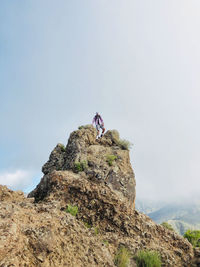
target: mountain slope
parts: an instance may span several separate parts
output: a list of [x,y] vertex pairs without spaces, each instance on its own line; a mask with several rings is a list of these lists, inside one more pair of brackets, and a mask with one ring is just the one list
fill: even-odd
[[[44,175],[36,188],[26,198],[21,192],[14,192],[4,187],[0,187],[0,198],[1,202],[0,211],[0,260],[1,266],[23,266],[29,267],[68,266],[72,267],[99,266],[115,266],[114,259],[120,246],[124,246],[134,255],[141,249],[157,250],[161,255],[163,266],[189,267],[194,256],[191,244],[180,236],[155,223],[147,216],[138,212],[134,209],[135,193],[135,180],[134,173],[130,165],[129,152],[121,148],[116,132],[108,131],[101,140],[96,141],[96,131],[91,125],[71,133],[67,146],[58,145],[52,152],[48,161],[43,167]],[[75,217],[65,211],[70,205],[79,209]],[[108,155],[115,155],[112,165],[108,163]],[[132,256],[128,267],[136,265]]]
[[148,202],[140,200],[139,205],[137,203],[137,208],[141,211],[148,215],[151,219],[160,224],[161,223],[165,221],[171,224],[174,228],[179,234],[183,235],[186,230],[191,229],[200,229],[200,202],[198,199],[191,201],[180,202],[178,203],[176,202],[168,204],[164,203]]

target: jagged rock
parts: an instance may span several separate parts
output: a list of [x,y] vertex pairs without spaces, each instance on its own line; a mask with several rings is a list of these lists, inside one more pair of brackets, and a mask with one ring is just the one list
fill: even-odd
[[200,248],[194,248],[194,255],[193,262],[191,263],[193,263],[191,267],[200,267]]
[[104,184],[99,185],[93,181],[88,180],[85,173],[76,174],[71,171],[53,171],[53,172],[41,180],[41,182],[34,193],[37,200],[40,195],[42,195],[42,202],[49,203],[53,201],[58,201],[60,210],[65,210],[68,204],[74,205],[78,206],[79,210],[77,217],[78,221],[83,221],[88,224],[97,227],[102,234],[102,238],[107,240],[114,245],[113,250],[121,244],[129,248],[130,251],[134,254],[141,249],[153,249],[159,251],[165,264],[164,266],[187,266],[191,260],[193,255],[192,248],[188,241],[173,232],[166,229],[163,226],[155,224],[149,217],[134,210],[129,208],[129,201],[120,194]]
[[9,189],[5,186],[0,186],[0,201],[15,202],[22,201],[20,200],[24,199],[24,193],[21,191],[13,191]]
[[[112,189],[121,193],[124,197],[128,198],[133,207],[135,206],[135,177],[130,163],[129,152],[128,150],[121,149],[118,144],[119,136],[117,130],[109,131],[100,140],[96,140],[96,130],[92,125],[88,125],[74,132],[70,135],[66,149],[63,145],[59,144],[53,150],[47,163],[45,163],[42,169],[43,173],[46,175],[50,173],[54,170],[75,170],[75,165],[78,163],[83,163],[86,165],[84,171],[88,179],[98,182],[106,182]],[[112,161],[108,162],[108,160],[112,155],[116,158]]]
[[[31,204],[27,198],[20,198],[20,202],[16,202],[13,195],[9,202],[6,200],[1,203],[0,210],[0,266],[5,267],[11,266],[20,267],[18,266],[32,267],[67,266],[71,267],[86,266],[108,266],[113,267],[113,253],[103,245],[101,241],[99,242],[97,236],[91,232],[91,230],[85,227],[83,223],[68,213],[59,209],[55,203],[41,203],[36,205],[32,203]],[[7,189],[8,195],[11,191]],[[3,192],[6,192],[5,187]]]
[[65,147],[61,144],[57,144],[57,145],[51,153],[50,156],[49,160],[42,168],[42,172],[45,174],[47,174],[54,170],[62,170],[62,168],[64,164]]
[[[141,249],[152,249],[160,252],[164,263],[163,266],[189,266],[193,256],[192,247],[188,242],[178,235],[153,222],[150,218],[134,210],[130,210],[127,201],[117,193],[104,184],[100,185],[87,179],[83,176],[69,171],[54,171],[41,180],[39,192],[39,186],[37,193],[45,192],[42,199],[39,203],[33,203],[24,197],[20,198],[20,202],[10,201],[2,201],[0,211],[0,260],[1,266],[25,266],[29,267],[58,266],[114,266],[114,258],[120,245],[124,245],[134,254]],[[78,206],[79,210],[76,218],[65,211],[68,204],[74,205]],[[130,266],[134,266],[134,262],[132,258]]]
[[[101,140],[96,140],[96,133],[94,128],[89,125],[71,133],[67,146],[58,145],[51,154],[49,160],[43,167],[44,175],[37,187],[26,198],[22,192],[14,192],[0,185],[0,197],[1,201],[0,212],[0,267],[15,266],[33,267],[66,266],[73,267],[115,266],[114,259],[119,247],[123,244],[134,256],[140,249],[147,249],[159,251],[162,258],[163,266],[189,267],[192,263],[193,255],[193,248],[187,240],[160,225],[155,224],[149,217],[136,211],[133,204],[135,197],[135,181],[129,158],[129,152],[120,148],[118,144],[118,134],[109,130]],[[69,205],[78,207],[78,212],[75,217],[65,211]],[[75,167],[76,162],[87,162],[88,166],[84,165],[79,173]],[[128,267],[136,266],[132,257]],[[109,164],[107,155],[113,155],[111,164]]]

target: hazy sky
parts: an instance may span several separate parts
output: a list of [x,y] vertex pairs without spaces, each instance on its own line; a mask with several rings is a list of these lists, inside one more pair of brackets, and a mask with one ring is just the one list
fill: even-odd
[[136,176],[137,196],[141,198],[162,199],[169,199],[192,196],[200,192],[200,117],[200,48],[200,0],[186,0],[142,0],[138,1],[132,0],[61,0],[57,1],[47,0],[27,0],[13,1],[1,0],[0,6],[0,182],[13,188],[28,191],[42,178],[41,167],[46,162],[51,151],[58,142],[66,144],[70,133],[80,125],[90,123],[95,112],[99,111],[102,115],[107,129],[117,129],[123,138],[130,140],[134,144],[131,154],[131,160]]

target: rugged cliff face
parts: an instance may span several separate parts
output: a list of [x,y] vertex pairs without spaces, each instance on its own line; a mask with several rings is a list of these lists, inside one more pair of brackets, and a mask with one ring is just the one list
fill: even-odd
[[[193,256],[192,246],[184,239],[178,235],[153,222],[149,217],[139,213],[134,209],[135,193],[135,179],[130,163],[128,150],[124,150],[115,131],[108,131],[101,140],[96,140],[96,132],[92,126],[87,126],[72,133],[66,147],[59,145],[53,150],[48,161],[43,167],[44,176],[38,186],[25,198],[23,193],[10,191],[5,187],[0,187],[1,206],[0,211],[0,266],[25,266],[29,267],[66,266],[82,267],[89,266],[115,266],[114,259],[118,249],[123,244],[134,256],[140,249],[149,249],[159,251],[161,255],[164,266],[175,266],[186,267],[190,266]],[[75,217],[66,212],[68,205],[79,207]],[[129,266],[136,266],[132,256]]]
[[[134,209],[135,203],[135,177],[130,163],[129,152],[120,145],[119,135],[117,131],[108,131],[101,140],[96,140],[96,131],[94,127],[90,125],[84,126],[79,130],[73,132],[70,136],[67,146],[63,147],[60,143],[56,147],[52,152],[48,161],[42,168],[44,175],[48,175],[54,170],[67,170],[76,172],[83,170],[86,179],[101,184],[105,184],[121,196],[127,198]],[[37,193],[37,188],[33,193],[29,194],[38,200],[42,198],[41,192]]]

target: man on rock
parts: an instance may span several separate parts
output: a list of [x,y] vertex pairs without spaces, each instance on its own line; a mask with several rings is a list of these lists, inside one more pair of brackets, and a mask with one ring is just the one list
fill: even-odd
[[[95,124],[97,132],[97,139],[103,136],[104,132],[105,132],[104,123],[102,118],[98,112],[97,111],[93,119],[92,124],[96,123]],[[101,136],[99,136],[100,130],[101,128],[102,130]]]

